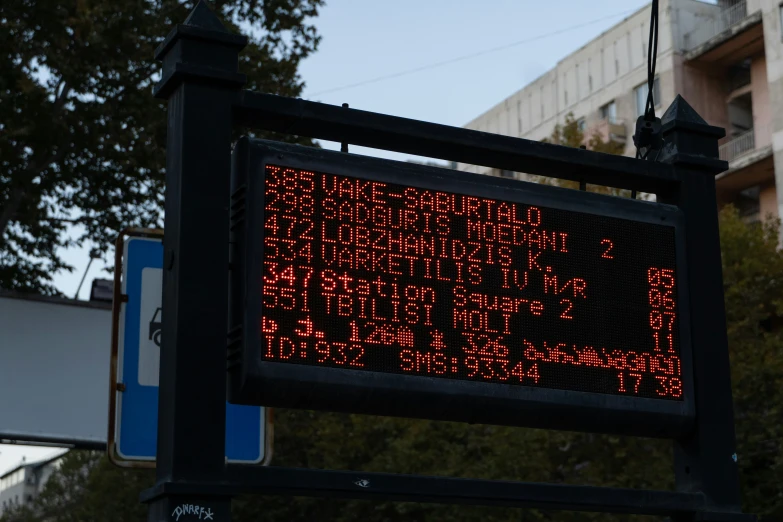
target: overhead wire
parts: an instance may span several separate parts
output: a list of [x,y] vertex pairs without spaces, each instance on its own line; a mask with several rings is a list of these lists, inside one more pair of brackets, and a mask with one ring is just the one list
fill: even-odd
[[[640,123],[643,118],[648,134],[648,138],[639,137],[642,141],[646,150],[643,155],[638,142],[637,147],[636,158],[647,159],[654,150],[656,159],[661,149],[653,146],[646,141],[652,139],[649,136],[651,125],[658,122],[655,115],[654,85],[655,81],[655,73],[657,61],[658,37],[658,28],[659,0],[652,0],[651,7],[649,40],[648,41],[647,96],[643,116],[638,119]],[[634,137],[635,143],[638,137]],[[637,133],[639,128],[637,122]]]
[[358,82],[316,92],[307,97],[311,99],[316,96],[335,92],[379,82],[433,69],[482,56],[540,40],[592,25],[603,21],[632,13],[638,11],[638,8],[628,10],[596,19],[576,25],[496,47],[457,57],[397,72]]
[[651,11],[650,31],[648,49],[648,94],[645,109],[645,116],[650,120],[654,119],[654,83],[657,58],[658,36],[658,6],[659,0],[652,0]]

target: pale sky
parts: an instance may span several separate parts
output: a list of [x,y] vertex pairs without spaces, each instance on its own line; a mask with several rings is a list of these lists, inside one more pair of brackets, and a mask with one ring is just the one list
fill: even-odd
[[[303,98],[338,105],[346,103],[355,108],[461,127],[553,67],[558,61],[649,2],[645,0],[558,0],[548,2],[529,0],[328,0],[315,22],[322,39],[319,50],[301,64],[300,73],[306,84]],[[89,260],[87,248],[67,250],[65,259],[77,269],[71,274],[62,273],[55,277],[55,285],[70,297],[74,295]],[[102,263],[94,262],[79,295],[88,299],[91,280],[95,277],[106,277]],[[413,157],[352,146],[351,152],[390,158],[405,159]],[[412,70],[420,71],[350,88],[334,89]],[[324,148],[339,149],[339,143],[321,142]]]
[[[462,126],[524,86],[555,65],[561,59],[649,2],[645,0],[558,0],[547,2],[536,0],[328,0],[315,22],[322,37],[320,49],[300,65],[300,72],[306,84],[303,98],[338,105],[346,103],[355,108],[456,126]],[[72,274],[57,274],[55,285],[68,296],[73,296],[88,262],[88,249],[71,249],[65,253],[66,260],[77,268]],[[25,455],[30,462],[53,454],[52,448],[0,445],[0,474],[17,465]],[[91,280],[95,277],[108,277],[101,262],[94,262],[79,295],[83,299],[88,299]],[[351,146],[351,152],[405,160],[410,157]],[[420,71],[340,90],[334,89],[412,70]],[[321,142],[324,148],[339,149],[339,143]]]

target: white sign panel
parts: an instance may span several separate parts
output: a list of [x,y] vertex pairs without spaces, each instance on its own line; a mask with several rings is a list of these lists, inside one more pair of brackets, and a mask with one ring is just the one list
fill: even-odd
[[160,341],[162,333],[161,327],[162,323],[162,311],[160,305],[160,297],[162,293],[162,269],[146,267],[141,272],[141,320],[139,326],[139,337],[140,341],[138,371],[138,383],[143,386],[158,386],[159,381]]
[[68,299],[0,294],[0,439],[29,443],[44,442],[99,447],[106,442],[107,433],[111,324],[111,312],[109,303],[90,303]]

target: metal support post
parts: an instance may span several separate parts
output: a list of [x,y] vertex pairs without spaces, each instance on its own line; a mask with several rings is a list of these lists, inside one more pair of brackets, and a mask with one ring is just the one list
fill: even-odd
[[180,484],[184,488],[176,494],[161,493],[148,499],[150,521],[172,520],[184,515],[199,515],[201,519],[230,520],[230,496],[189,494],[189,487],[215,479],[225,471],[225,358],[227,323],[228,230],[230,187],[230,157],[232,126],[232,103],[246,80],[238,71],[238,53],[246,44],[246,37],[229,33],[201,0],[182,25],[176,27],[156,51],[156,58],[163,61],[163,76],[155,91],[155,96],[168,100],[168,120],[163,283],[163,327],[161,352],[157,450],[157,482]]
[[688,292],[690,305],[694,376],[694,392],[697,412],[695,429],[691,436],[675,442],[675,473],[677,490],[684,492],[702,492],[705,496],[705,511],[698,520],[719,520],[709,517],[709,512],[740,513],[741,507],[735,439],[721,262],[717,208],[714,176],[727,168],[727,164],[718,159],[718,140],[726,133],[723,129],[709,126],[683,98],[678,96],[661,119],[665,144],[658,161],[672,165],[680,172],[681,184],[676,192],[658,194],[659,201],[678,205],[685,214]]
[[[141,495],[149,505],[148,521],[188,519],[230,521],[231,496],[244,492],[426,502],[437,502],[670,515],[678,522],[751,521],[755,517],[741,514],[723,295],[714,175],[726,169],[726,163],[719,160],[717,141],[725,132],[709,125],[679,96],[661,119],[664,144],[656,162],[636,160],[535,142],[242,90],[246,78],[238,72],[238,54],[247,42],[245,37],[229,33],[201,0],[183,25],[178,25],[155,52],[163,62],[163,77],[154,94],[168,101],[168,120],[163,289],[163,335],[161,351],[156,485]],[[226,466],[225,455],[226,348],[228,325],[229,224],[232,127],[244,123],[258,130],[276,131],[364,146],[545,175],[656,193],[660,202],[677,205],[684,215],[688,274],[681,278],[689,315],[694,374],[695,428],[690,424],[675,433],[675,467],[677,491],[629,490],[340,471]]]

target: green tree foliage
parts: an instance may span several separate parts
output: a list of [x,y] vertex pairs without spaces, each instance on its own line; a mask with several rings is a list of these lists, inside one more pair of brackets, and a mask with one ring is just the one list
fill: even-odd
[[589,136],[579,128],[579,121],[575,117],[573,113],[569,112],[565,117],[563,124],[557,123],[549,138],[545,138],[543,142],[577,148],[581,147],[598,152],[613,154],[622,154],[625,148],[624,144],[611,139],[604,141],[598,131],[594,130]]
[[[389,472],[460,477],[664,489],[673,488],[671,443],[659,440],[502,427],[289,410],[275,410],[274,464],[281,466]],[[783,514],[782,434],[781,409],[783,402],[783,338],[779,319],[783,310],[783,256],[777,248],[778,222],[769,221],[762,225],[746,225],[730,206],[720,214],[722,255],[740,468],[745,511],[766,515],[766,520],[779,520]],[[644,517],[494,508],[369,501],[346,501],[249,495],[234,500],[234,522],[299,520],[460,522],[555,520],[569,522],[596,520],[654,520]],[[94,453],[72,452],[31,509],[8,515],[1,522],[66,522],[88,520],[145,521],[144,507],[138,504],[138,493],[153,482],[153,473],[117,469]]]
[[69,522],[102,521],[127,522],[146,520],[146,507],[139,502],[139,492],[154,484],[154,473],[149,470],[121,470],[114,467],[100,452],[84,451],[71,451],[64,456],[60,466],[47,481],[40,495],[35,499],[35,503],[18,510],[12,511],[0,518],[0,522]]
[[[576,148],[584,148],[597,152],[609,154],[622,155],[625,149],[625,144],[611,139],[604,141],[598,131],[594,130],[589,136],[579,128],[579,123],[570,111],[566,116],[562,124],[558,123],[550,136],[541,141],[548,143]],[[536,181],[545,184],[574,189],[579,189],[579,183],[575,181],[557,179],[541,176],[537,176]],[[608,187],[589,185],[587,191],[627,197],[631,195],[629,191]]]
[[[154,50],[175,24],[185,20],[195,0],[79,0],[68,2],[53,0],[3,0],[0,4],[0,288],[55,293],[51,280],[56,271],[70,269],[60,255],[62,247],[86,244],[105,252],[123,226],[162,226],[166,126],[165,103],[150,95],[161,65],[153,59]],[[210,5],[231,30],[249,35],[250,43],[240,55],[240,70],[248,76],[247,89],[296,97],[304,86],[297,72],[300,61],[316,49],[319,39],[311,22],[324,0],[211,0]]]
[[760,224],[746,225],[733,207],[726,207],[721,214],[721,236],[724,284],[737,433],[739,462],[741,473],[745,510],[770,516],[769,520],[783,520],[783,402],[783,331],[780,326],[783,315],[783,255],[778,248],[779,221],[770,219]]

